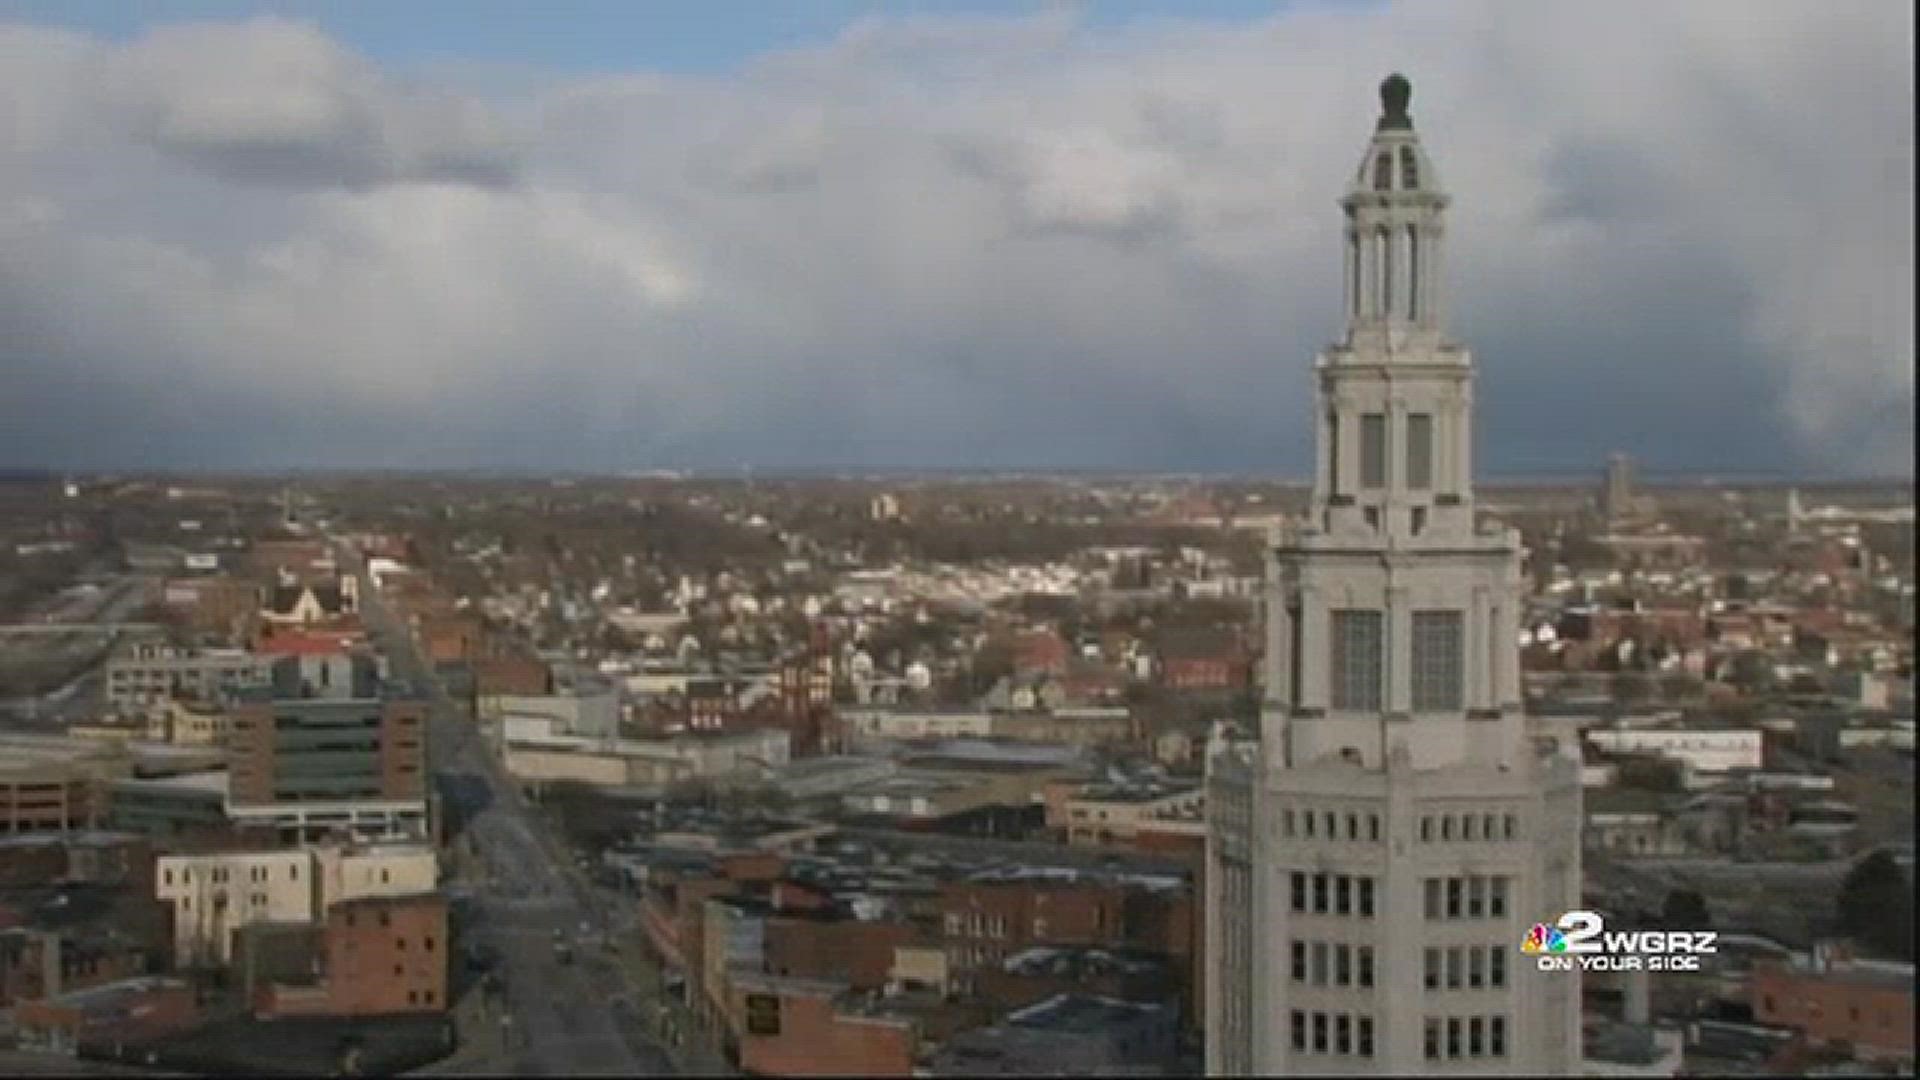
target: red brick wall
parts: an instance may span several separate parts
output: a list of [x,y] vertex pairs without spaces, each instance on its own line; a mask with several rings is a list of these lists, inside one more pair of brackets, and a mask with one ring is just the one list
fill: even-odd
[[473,664],[476,694],[481,696],[496,695],[541,695],[551,692],[551,676],[546,664],[536,658],[516,656],[502,656],[476,660]]
[[1912,987],[1869,985],[1846,981],[1840,977],[1794,971],[1775,964],[1756,964],[1751,983],[1751,1002],[1756,1021],[1799,1029],[1817,1041],[1850,1043],[1857,1048],[1875,1048],[1911,1056],[1915,1048]]
[[[938,901],[939,929],[951,963],[957,969],[974,969],[973,951],[984,951],[986,964],[1033,945],[1074,944],[1127,944],[1125,932],[1126,891],[1118,886],[1033,882],[984,883],[961,882],[942,885]],[[1005,920],[1002,934],[995,935],[995,918]],[[950,929],[951,917],[958,917],[957,929]],[[982,920],[976,930],[975,916]]]
[[443,1011],[446,1006],[447,960],[447,905],[443,896],[433,895],[358,900],[334,905],[328,914],[325,943],[327,981],[332,1013],[349,1016]]
[[390,799],[418,799],[424,797],[426,788],[425,741],[427,706],[421,702],[397,701],[384,704],[381,726],[381,768],[383,797]]
[[822,997],[782,996],[779,1005],[779,1034],[759,1035],[744,1031],[740,1041],[740,1065],[747,1075],[790,1077],[847,1075],[911,1077],[916,1038],[909,1026],[841,1017],[834,1012],[832,1000]]
[[774,916],[766,920],[765,959],[771,974],[847,980],[854,989],[879,989],[885,986],[896,946],[915,943],[919,936],[912,926],[902,923],[873,922]]

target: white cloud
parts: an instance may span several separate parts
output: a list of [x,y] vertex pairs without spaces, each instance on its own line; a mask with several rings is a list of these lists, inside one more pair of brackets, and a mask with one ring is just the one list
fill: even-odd
[[1414,115],[1455,201],[1449,272],[1458,330],[1484,358],[1483,460],[1510,468],[1591,460],[1618,444],[1671,464],[1760,462],[1903,471],[1912,448],[1912,23],[1898,4],[1730,4],[1470,4],[1302,9],[1238,27],[1161,21],[1096,32],[1061,11],[1027,19],[865,19],[828,46],[763,57],[735,76],[556,79],[527,96],[493,103],[381,70],[308,25],[272,20],[172,27],[125,46],[24,27],[0,32],[0,352],[19,377],[0,412],[0,449],[16,460],[103,460],[161,435],[47,420],[49,414],[116,416],[111,400],[164,385],[256,409],[290,437],[257,447],[246,430],[215,426],[165,443],[254,456],[336,452],[326,433],[353,418],[399,458],[625,466],[649,454],[710,460],[1301,466],[1311,351],[1338,330],[1337,198],[1367,138],[1379,76],[1400,67],[1415,79]]

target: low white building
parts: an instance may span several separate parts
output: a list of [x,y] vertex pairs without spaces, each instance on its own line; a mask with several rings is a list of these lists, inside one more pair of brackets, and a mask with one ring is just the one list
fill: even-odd
[[315,881],[313,855],[307,850],[231,852],[201,855],[163,855],[156,860],[155,897],[172,908],[175,962],[179,967],[222,966],[231,960],[234,933],[245,926],[265,922],[308,924],[315,920],[319,891]]
[[224,965],[232,959],[234,933],[256,923],[313,924],[334,903],[371,896],[409,895],[433,890],[438,884],[438,863],[432,846],[413,843],[160,856],[155,864],[155,897],[172,908],[175,962],[182,967]]
[[1732,729],[1625,728],[1592,728],[1585,733],[1586,741],[1596,749],[1611,753],[1637,753],[1656,754],[1677,759],[1698,772],[1721,773],[1736,770],[1758,770],[1764,766],[1763,733],[1756,728]]
[[858,737],[891,739],[960,738],[988,738],[992,733],[992,716],[983,710],[927,711],[923,710],[858,709],[843,711],[840,716],[849,733]]

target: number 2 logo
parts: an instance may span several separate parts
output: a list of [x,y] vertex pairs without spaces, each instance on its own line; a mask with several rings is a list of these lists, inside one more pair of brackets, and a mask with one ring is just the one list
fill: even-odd
[[1602,916],[1590,911],[1568,911],[1558,921],[1557,926],[1564,934],[1567,953],[1594,953],[1600,951],[1601,945],[1598,940],[1603,924]]

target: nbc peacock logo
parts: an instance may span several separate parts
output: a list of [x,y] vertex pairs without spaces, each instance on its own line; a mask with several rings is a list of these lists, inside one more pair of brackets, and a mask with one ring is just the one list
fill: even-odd
[[1566,939],[1561,931],[1544,923],[1535,923],[1521,945],[1521,953],[1531,955],[1547,953],[1565,953],[1568,947]]

